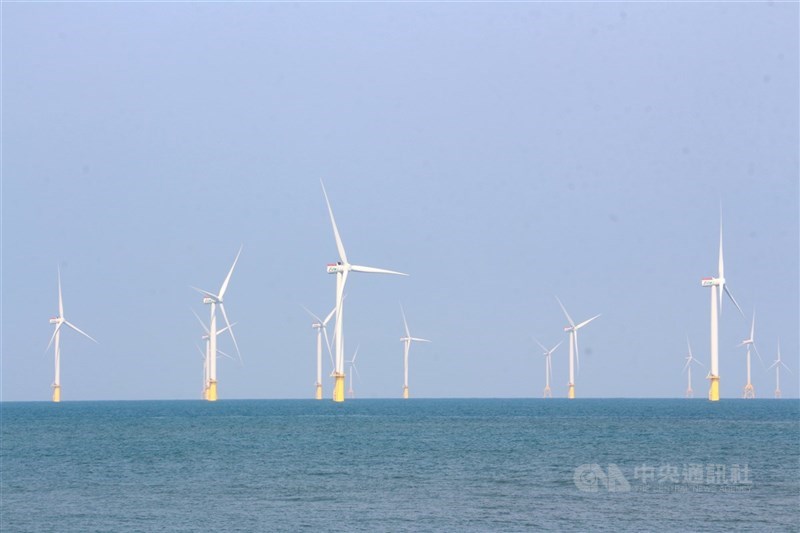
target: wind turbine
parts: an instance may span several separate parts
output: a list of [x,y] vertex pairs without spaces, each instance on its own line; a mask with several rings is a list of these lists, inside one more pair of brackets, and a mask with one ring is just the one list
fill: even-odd
[[336,319],[334,329],[335,364],[333,373],[334,381],[333,402],[343,402],[345,398],[344,389],[345,374],[344,368],[343,317],[343,294],[348,275],[352,271],[366,273],[393,274],[407,276],[407,274],[384,269],[355,265],[349,263],[334,217],[330,203],[323,183],[321,182],[332,226],[338,252],[339,259],[337,263],[327,265],[327,273],[336,275]]
[[557,300],[569,323],[569,326],[564,327],[564,331],[569,333],[570,352],[569,353],[569,370],[568,399],[575,399],[575,385],[574,376],[575,362],[579,370],[579,355],[577,334],[578,330],[597,318],[602,315],[599,314],[576,325],[569,315],[561,301],[556,297]]
[[779,375],[780,367],[782,366],[791,373],[791,370],[781,361],[780,344],[778,341],[778,354],[777,358],[773,363],[767,370],[771,370],[774,366],[776,370],[776,387],[774,395],[776,399],[781,398],[780,382]]
[[217,337],[218,331],[216,325],[217,318],[216,313],[217,306],[219,306],[241,362],[241,355],[223,304],[224,295],[227,290],[232,274],[242,250],[241,246],[235,259],[217,295],[213,293],[193,287],[197,291],[204,294],[203,303],[210,305],[209,345],[208,372],[208,384],[206,398],[209,402],[218,400],[217,387],[216,361],[217,353]]
[[409,395],[408,380],[408,359],[410,346],[413,341],[424,342],[430,342],[432,341],[420,338],[412,337],[409,330],[403,308],[401,307],[401,312],[403,317],[405,332],[405,336],[400,338],[400,341],[404,343],[404,376],[403,399],[408,399]]
[[686,393],[686,398],[693,398],[693,394],[691,372],[691,364],[694,363],[703,366],[698,360],[693,357],[691,348],[688,337],[687,339],[688,354],[686,358],[686,363],[682,371],[688,371],[688,383]]
[[61,398],[60,373],[60,337],[62,325],[65,325],[88,338],[96,343],[98,342],[89,335],[78,328],[73,324],[66,320],[64,313],[60,274],[60,267],[58,270],[58,286],[59,306],[58,315],[50,319],[49,323],[55,326],[54,332],[47,346],[46,350],[50,348],[50,345],[54,343],[55,378],[52,386],[53,390],[52,399],[53,402],[60,402]]
[[738,347],[745,346],[747,347],[746,359],[747,369],[747,383],[744,388],[743,399],[751,399],[755,398],[754,388],[751,382],[751,346],[755,351],[762,363],[762,369],[764,362],[760,355],[754,342],[754,327],[755,313],[754,311],[751,326],[750,336],[739,344]]
[[537,338],[533,338],[543,351],[543,354],[545,358],[546,368],[546,386],[543,394],[543,398],[552,398],[552,393],[550,387],[550,381],[552,377],[552,371],[551,356],[554,351],[564,342],[562,341],[557,344],[552,348],[548,350]]
[[317,376],[315,387],[315,399],[322,400],[322,336],[324,335],[326,345],[330,355],[331,349],[327,333],[326,326],[336,311],[336,307],[333,308],[323,321],[309,310],[304,307],[307,313],[313,317],[315,321],[311,327],[317,330],[316,341],[316,348]]
[[[205,342],[205,352],[199,349],[204,361],[203,395],[203,399],[207,400],[210,381],[209,376],[209,363],[210,359],[209,355],[210,351],[209,347],[210,343],[210,332],[198,315],[192,309],[192,313],[194,314],[204,331],[204,335],[200,338]],[[232,336],[232,326],[236,324],[236,322],[217,331],[216,334],[218,335],[227,331],[231,331]],[[221,350],[217,349],[217,353],[233,360],[233,357]]]
[[718,318],[718,310],[721,315],[723,295],[723,292],[727,294],[740,312],[744,316],[743,312],[730,291],[726,283],[724,275],[724,269],[722,235],[722,223],[720,219],[720,234],[718,268],[718,277],[703,278],[701,281],[701,286],[706,287],[711,287],[711,305],[710,348],[711,354],[710,371],[707,377],[711,381],[708,395],[709,401],[719,401],[719,365],[718,332],[719,327]]
[[[351,399],[354,398],[353,383],[354,373],[358,374],[357,366],[355,365],[355,361],[359,351],[359,347],[357,347],[355,352],[351,360],[347,361],[350,366],[350,378],[348,394]],[[360,373],[359,376],[360,379]]]

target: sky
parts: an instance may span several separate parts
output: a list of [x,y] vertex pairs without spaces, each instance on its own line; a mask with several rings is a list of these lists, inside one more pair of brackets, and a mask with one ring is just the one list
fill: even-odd
[[[62,335],[62,399],[67,400],[200,399],[202,384],[201,334],[193,309],[207,321],[209,310],[192,286],[217,292],[242,245],[225,300],[243,362],[220,358],[218,373],[220,399],[313,398],[316,373],[314,322],[301,306],[323,316],[334,306],[335,280],[324,268],[339,259],[322,191],[324,182],[351,263],[402,271],[410,277],[354,273],[348,278],[344,335],[347,358],[359,347],[356,398],[400,398],[403,388],[401,304],[413,335],[433,341],[411,346],[409,386],[412,397],[542,397],[545,363],[536,339],[549,346],[565,341],[553,355],[553,396],[566,397],[568,376],[565,321],[557,296],[576,322],[602,315],[579,332],[580,363],[575,392],[580,397],[683,397],[687,383],[683,368],[688,339],[700,366],[692,373],[696,397],[708,390],[710,293],[699,280],[716,274],[721,219],[723,224],[725,277],[745,316],[726,298],[720,320],[721,395],[740,398],[746,381],[744,348],[755,310],[755,341],[765,364],[754,357],[752,380],[757,397],[772,398],[776,374],[765,370],[779,352],[792,372],[780,374],[784,397],[799,397],[800,345],[798,339],[800,160],[798,4],[777,2],[531,3],[324,2],[2,3],[2,356],[0,397],[5,401],[49,400],[53,378],[52,324],[58,309],[57,272],[60,267],[66,318],[98,340],[96,344],[70,330]],[[331,396],[330,364],[325,354],[324,396]],[[219,349],[236,354],[229,337],[222,337]]]

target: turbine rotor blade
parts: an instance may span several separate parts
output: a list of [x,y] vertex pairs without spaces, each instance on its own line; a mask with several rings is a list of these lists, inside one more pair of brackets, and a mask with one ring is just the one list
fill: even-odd
[[322,329],[330,359],[332,367],[335,367],[335,364],[333,360],[333,356],[332,352],[331,343],[328,336],[326,328],[323,327]]
[[242,245],[240,248],[230,269],[220,289],[218,298],[220,301],[223,300],[224,295],[226,291],[233,272],[235,267],[237,263],[242,250]]
[[536,342],[541,349],[546,353],[548,352],[547,348],[535,337],[533,337],[535,342]]
[[219,296],[208,291],[207,291],[193,286],[189,286],[196,291],[209,297],[217,301],[219,301]]
[[414,341],[425,342],[431,343],[433,341],[421,338],[410,337],[410,340]]
[[345,250],[338,230],[332,210],[324,185],[324,183],[320,180],[322,186],[323,192],[328,210],[333,229],[337,248],[340,260],[343,264],[348,264]]
[[334,305],[334,307],[326,317],[324,321],[322,321],[322,325],[324,328],[334,315],[336,311],[336,307]]
[[79,333],[85,336],[94,342],[99,344],[98,341],[86,333],[81,330],[71,323],[65,320],[62,322],[67,325],[74,330]]
[[62,291],[61,286],[60,269],[60,265],[58,268],[58,281],[59,303],[59,317],[63,318],[64,315],[63,306]]
[[548,356],[553,354],[552,353],[563,343],[563,340],[558,343],[548,352]]
[[401,306],[401,312],[403,319],[405,332],[407,338],[410,338],[410,334],[406,319],[402,305]]
[[221,350],[217,349],[217,353],[226,357],[232,360],[236,360],[232,356]]
[[765,363],[756,346],[754,342],[752,344],[753,348],[759,359],[761,362],[763,368],[765,364]]
[[724,268],[723,251],[722,228],[722,222],[720,216],[720,232],[719,249],[718,270],[719,278],[724,279]]
[[[733,302],[744,318],[745,316],[743,312],[743,311],[733,296],[731,292],[728,288],[728,284],[726,284],[722,287],[724,287],[724,291],[729,297]],[[720,302],[720,312],[721,310],[721,300]],[[720,298],[722,298],[722,296],[720,293]]]
[[576,326],[574,326],[576,330],[581,328],[602,315],[599,314],[581,323]]
[[60,329],[64,322],[60,322],[56,327],[45,350],[45,352],[49,349],[53,342],[55,338],[56,334]]
[[572,327],[576,327],[573,321],[569,315],[563,304],[557,296],[556,297],[556,298],[564,313],[569,323]]
[[224,320],[225,320],[226,324],[230,331],[230,334],[237,352],[240,362],[243,366],[243,361],[238,347],[238,343],[236,341],[235,336],[231,327],[231,325],[227,316],[224,305],[220,302],[219,306],[222,312]]
[[350,269],[357,272],[368,273],[389,274],[405,276],[408,276],[408,274],[390,270],[372,267],[363,266],[357,265],[351,265]]
[[237,324],[235,321],[233,324],[232,322],[229,326],[225,326],[224,328],[217,330],[217,334],[221,334],[227,331],[232,331],[233,326]]
[[301,307],[315,320],[321,325],[324,325],[323,321],[316,315],[303,305],[301,303]]
[[192,308],[191,310],[192,312],[199,322],[206,334],[209,334],[209,330],[204,323],[197,313]]

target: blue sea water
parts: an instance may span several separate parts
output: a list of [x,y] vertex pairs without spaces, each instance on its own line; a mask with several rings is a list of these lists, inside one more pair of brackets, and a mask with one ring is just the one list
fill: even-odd
[[4,531],[335,531],[652,531],[800,531],[800,402],[793,400],[728,400],[713,404],[703,400],[527,400],[523,399],[381,400],[354,400],[339,404],[314,400],[86,402],[0,404],[0,529]]

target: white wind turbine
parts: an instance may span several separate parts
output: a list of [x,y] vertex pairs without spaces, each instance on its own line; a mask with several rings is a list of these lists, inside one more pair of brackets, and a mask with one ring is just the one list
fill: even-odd
[[217,348],[217,337],[218,331],[216,325],[217,318],[216,313],[217,306],[219,306],[241,362],[241,357],[231,325],[228,319],[223,302],[224,296],[228,286],[235,267],[242,250],[241,246],[235,259],[220,289],[218,295],[195,287],[193,288],[204,295],[203,304],[210,304],[209,346],[208,369],[208,380],[209,384],[207,388],[206,397],[207,401],[214,401],[218,400],[217,385],[216,360],[218,351]]
[[329,355],[331,352],[331,348],[327,333],[326,326],[335,313],[336,307],[333,308],[323,321],[309,310],[304,307],[305,311],[314,318],[315,321],[311,327],[317,330],[316,339],[316,358],[317,368],[315,388],[315,399],[322,400],[322,337],[324,336]]
[[54,332],[47,346],[46,351],[54,342],[55,379],[52,386],[53,390],[52,399],[53,402],[60,402],[61,397],[60,384],[60,337],[62,325],[65,325],[88,338],[96,343],[98,342],[89,335],[78,328],[70,322],[66,320],[64,313],[60,274],[60,267],[58,270],[58,287],[59,305],[58,316],[52,318],[48,321],[55,326]]
[[343,294],[348,275],[350,271],[366,273],[392,274],[406,276],[408,275],[399,272],[378,268],[355,265],[349,263],[345,251],[324,186],[321,181],[322,187],[329,213],[340,261],[334,264],[327,264],[327,273],[336,275],[336,317],[334,329],[334,348],[335,362],[333,375],[334,381],[333,402],[343,402],[345,398],[344,383],[345,378],[344,365],[343,320]]
[[414,337],[411,336],[403,309],[401,305],[401,312],[403,317],[405,332],[405,336],[400,338],[400,341],[404,343],[404,375],[403,398],[407,400],[409,396],[408,377],[408,357],[411,343],[415,341],[420,342],[431,342],[430,340]]
[[683,366],[683,371],[688,371],[688,383],[686,393],[686,398],[693,398],[693,394],[691,372],[691,364],[694,363],[703,366],[698,360],[694,358],[692,352],[688,337],[687,338],[688,354],[685,359],[686,359],[686,363],[684,367]]
[[750,336],[737,346],[739,347],[746,346],[747,350],[746,355],[747,377],[747,382],[744,388],[743,398],[747,399],[751,399],[755,398],[754,388],[751,382],[751,346],[758,356],[762,363],[762,367],[763,369],[764,362],[758,351],[754,341],[754,328],[755,312],[753,312],[753,316],[751,326]]
[[740,312],[744,316],[743,312],[730,291],[726,283],[724,275],[724,269],[722,235],[722,223],[720,219],[720,234],[718,268],[718,277],[704,278],[701,281],[701,286],[706,287],[711,287],[711,303],[710,350],[711,354],[710,371],[707,378],[711,381],[708,397],[710,401],[719,401],[719,365],[718,332],[719,327],[718,318],[718,311],[721,315],[723,295],[723,292],[727,294]]
[[[192,312],[195,316],[203,329],[204,333],[201,338],[204,342],[205,348],[204,352],[198,347],[204,362],[203,365],[203,399],[207,400],[209,386],[210,382],[209,373],[210,334],[209,330],[205,325],[200,317],[192,309]],[[219,330],[215,333],[218,335],[230,330],[232,333],[232,328],[236,323],[234,323]],[[230,359],[233,360],[233,357],[221,350],[217,349],[217,353]]]
[[791,373],[791,370],[782,362],[781,357],[780,348],[780,344],[778,341],[778,353],[777,358],[770,367],[767,368],[767,371],[775,367],[776,371],[776,388],[774,394],[775,398],[781,398],[780,381],[779,375],[780,367],[782,366]]
[[569,333],[570,352],[569,353],[569,370],[568,399],[575,399],[575,382],[574,378],[575,362],[579,370],[579,355],[577,334],[578,330],[597,318],[602,315],[599,314],[576,325],[569,315],[561,301],[556,297],[557,300],[569,322],[569,326],[564,327],[564,331]]
[[564,342],[562,341],[557,344],[552,348],[548,350],[537,338],[533,338],[543,351],[543,354],[545,358],[546,368],[546,386],[543,394],[543,398],[552,398],[552,393],[550,387],[550,381],[552,377],[552,366],[551,359],[552,353]]
[[[346,362],[350,365],[350,377],[348,394],[351,399],[354,398],[353,381],[354,378],[353,373],[358,374],[357,366],[356,366],[355,362],[359,349],[358,345],[352,359]],[[360,373],[359,376],[360,379]]]

